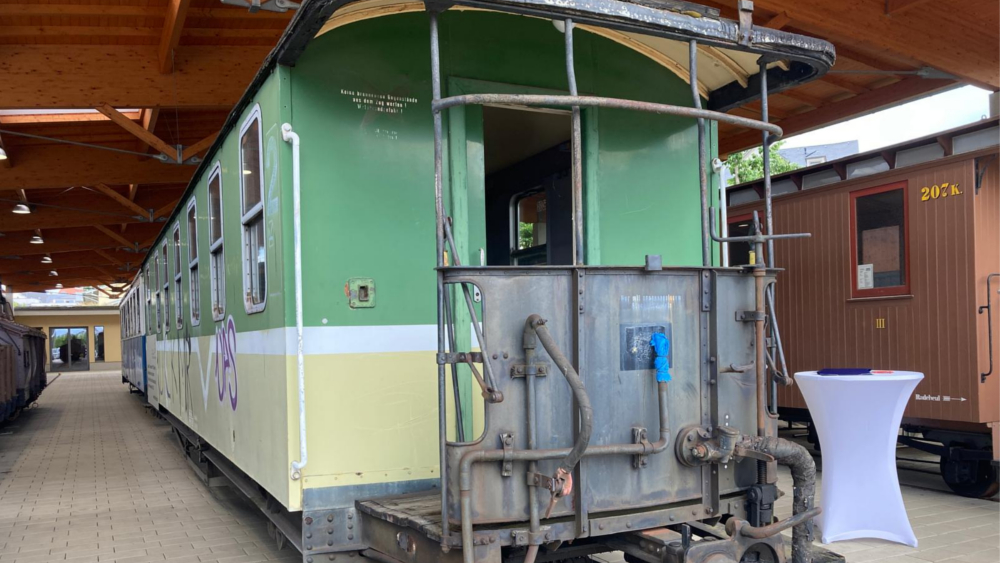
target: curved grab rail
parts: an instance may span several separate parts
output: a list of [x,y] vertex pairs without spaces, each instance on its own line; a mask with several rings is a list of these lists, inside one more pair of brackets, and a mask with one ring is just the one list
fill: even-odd
[[453,96],[432,101],[432,110],[437,113],[455,106],[501,104],[518,105],[534,107],[543,106],[562,106],[595,107],[641,111],[651,113],[712,120],[720,122],[770,133],[773,141],[778,139],[784,134],[780,126],[757,120],[705,109],[607,97],[591,96],[509,94],[492,94],[488,93]]

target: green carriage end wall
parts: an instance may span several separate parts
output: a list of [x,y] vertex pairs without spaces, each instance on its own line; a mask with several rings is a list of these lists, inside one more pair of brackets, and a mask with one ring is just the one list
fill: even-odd
[[[435,322],[433,148],[428,16],[422,12],[377,18],[343,26],[316,38],[291,70],[292,125],[302,138],[302,205],[305,325],[417,325]],[[692,120],[602,108],[585,114],[587,253],[589,264],[641,265],[646,254],[661,254],[667,265],[701,265],[696,123]],[[566,91],[563,35],[545,20],[484,12],[448,12],[440,16],[442,75],[447,90],[459,84],[502,87],[506,91],[539,89]],[[619,44],[579,30],[575,35],[577,79],[581,93],[692,106],[689,84],[655,62]],[[463,263],[478,263],[478,249],[484,245],[481,109],[471,107],[451,109],[445,127],[451,156],[460,160],[444,173],[460,186],[445,189],[461,208],[447,211],[455,217]],[[354,276],[375,279],[376,308],[350,310],[343,287]],[[294,324],[293,302],[286,301],[286,324]],[[710,154],[715,154],[715,127],[709,135]],[[292,226],[285,225],[287,242]]]

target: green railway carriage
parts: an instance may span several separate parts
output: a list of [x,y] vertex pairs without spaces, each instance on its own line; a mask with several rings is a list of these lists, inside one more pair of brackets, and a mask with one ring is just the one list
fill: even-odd
[[[722,20],[711,10],[683,2],[485,0],[429,5],[391,0],[331,1],[306,1],[228,121],[143,265],[147,357],[146,398],[169,419],[195,462],[207,472],[221,471],[264,507],[280,538],[289,538],[305,559],[361,555],[377,561],[498,560],[554,549],[558,541],[577,540],[566,556],[632,545],[621,514],[634,514],[642,529],[718,520],[724,513],[768,525],[743,504],[754,482],[773,487],[766,469],[777,453],[746,454],[747,463],[733,462],[729,425],[774,437],[774,421],[760,422],[754,387],[768,375],[744,369],[714,392],[717,365],[753,364],[755,334],[763,335],[763,316],[734,323],[733,313],[764,306],[753,290],[773,274],[714,267],[707,220],[718,189],[707,164],[716,147],[715,118],[776,132],[773,126],[708,110],[723,110],[819,75],[833,63],[828,43]],[[751,542],[736,532],[725,556],[742,560],[765,551],[783,562],[780,537]],[[669,337],[675,385],[656,381],[652,334]],[[694,424],[702,430],[685,438],[708,452],[703,462],[674,450],[671,432]],[[571,444],[580,457],[550,479],[550,475]],[[678,560],[705,561],[714,552],[691,548]],[[465,466],[473,454],[491,459],[499,451],[503,462]],[[550,317],[553,335],[527,312]],[[593,404],[593,421],[585,420],[580,404]],[[554,346],[573,351],[564,363]],[[471,499],[465,478],[479,483]]]

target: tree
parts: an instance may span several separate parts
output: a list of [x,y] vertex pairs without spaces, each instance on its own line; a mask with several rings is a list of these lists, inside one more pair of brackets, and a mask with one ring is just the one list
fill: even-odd
[[[729,181],[729,186],[761,179],[763,175],[763,151],[761,146],[732,154],[727,159],[726,163],[733,176]],[[770,145],[770,170],[772,176],[799,168],[799,165],[788,160],[781,155],[779,151],[784,142],[778,142]]]

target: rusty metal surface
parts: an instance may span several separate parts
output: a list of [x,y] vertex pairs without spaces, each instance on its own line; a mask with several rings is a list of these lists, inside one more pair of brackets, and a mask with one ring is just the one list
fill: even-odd
[[[623,369],[620,333],[632,327],[669,324],[673,335],[669,411],[670,428],[713,422],[751,432],[755,429],[755,379],[752,373],[727,374],[718,382],[712,372],[702,370],[703,344],[725,365],[750,363],[753,357],[753,326],[735,321],[735,311],[753,308],[753,279],[734,271],[720,271],[715,277],[717,301],[706,316],[706,333],[717,345],[702,340],[701,270],[669,269],[649,273],[640,268],[576,268],[503,269],[449,268],[444,270],[446,283],[473,282],[483,295],[483,330],[490,345],[495,374],[510,374],[513,366],[525,363],[521,342],[525,318],[534,313],[542,314],[553,339],[564,350],[576,349],[573,319],[579,314],[569,297],[578,276],[586,279],[587,291],[581,302],[584,312],[583,379],[594,406],[594,430],[590,448],[632,445],[634,426],[655,433],[659,426],[656,378],[652,369]],[[647,466],[636,470],[631,454],[583,458],[585,482],[577,484],[591,513],[696,501],[688,519],[705,518],[719,494],[733,493],[755,482],[754,461],[735,462],[720,468],[714,484],[710,470],[685,467],[667,453],[647,456]],[[501,377],[498,383],[506,401],[487,406],[486,434],[473,443],[448,445],[450,515],[454,523],[459,513],[459,460],[468,451],[496,451],[501,433],[513,434],[515,452],[523,453],[527,443],[524,378]],[[495,460],[472,465],[472,520],[478,524],[529,520],[525,462],[514,458],[513,478],[502,477],[502,449]],[[561,377],[536,378],[538,449],[568,449],[573,445],[574,412],[570,389]],[[574,514],[569,497],[557,501],[553,517]],[[553,475],[559,461],[538,461],[539,473]],[[542,511],[547,507],[549,495],[538,495]],[[535,351],[539,360],[550,361],[541,349]]]
[[597,96],[513,94],[469,94],[449,97],[432,102],[432,109],[437,113],[450,108],[465,105],[516,105],[534,107],[599,107],[637,111],[702,119],[708,119],[741,127],[764,131],[779,137],[783,134],[779,126],[761,121],[711,110],[641,101]]
[[[986,315],[977,315],[977,308],[984,303],[986,275],[1000,268],[1000,189],[996,163],[987,170],[978,196],[974,193],[976,152],[786,195],[775,198],[775,233],[811,232],[813,238],[785,243],[776,258],[778,273],[777,311],[790,372],[835,367],[856,367],[914,370],[926,375],[914,393],[927,399],[911,398],[904,416],[931,426],[953,422],[983,423],[1000,419],[1000,377],[980,384],[980,374],[988,368]],[[902,181],[907,182],[911,296],[853,299],[850,257],[850,192]],[[945,183],[961,185],[962,195],[922,202],[921,188]],[[800,393],[795,386],[778,390],[780,407],[806,408]],[[730,208],[729,215],[735,217],[762,207],[763,201]],[[998,332],[998,318],[994,314],[994,339]]]

